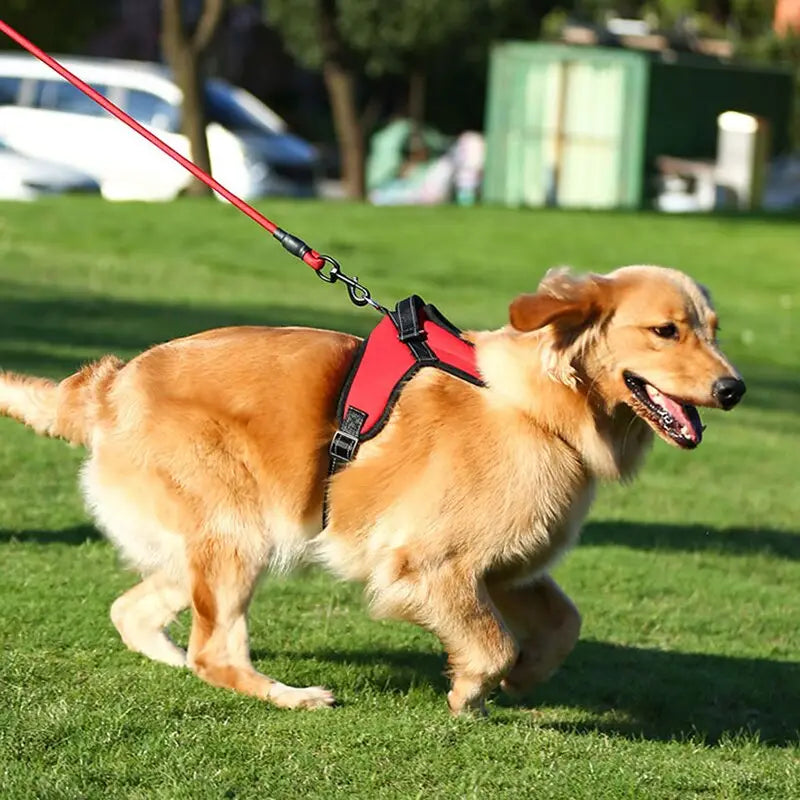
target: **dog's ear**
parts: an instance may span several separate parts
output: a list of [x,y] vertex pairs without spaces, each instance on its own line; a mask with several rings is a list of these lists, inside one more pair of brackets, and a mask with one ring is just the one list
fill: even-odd
[[522,294],[511,303],[509,314],[511,326],[521,332],[535,331],[548,325],[556,326],[560,332],[574,331],[597,321],[610,308],[610,280],[599,275],[576,276],[565,269],[549,271],[534,294]]
[[696,284],[698,289],[703,296],[710,308],[714,309],[714,303],[709,288],[702,284],[698,282]]
[[558,324],[558,328],[568,328],[580,326],[584,320],[588,321],[592,314],[592,309],[581,302],[562,299],[542,292],[538,292],[534,294],[522,294],[511,303],[509,314],[511,326],[522,333],[537,330],[551,324]]

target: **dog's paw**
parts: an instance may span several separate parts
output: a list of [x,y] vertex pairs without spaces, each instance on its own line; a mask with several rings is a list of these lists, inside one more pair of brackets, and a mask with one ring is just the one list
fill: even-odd
[[296,709],[314,709],[332,707],[336,701],[332,692],[322,687],[293,687],[275,682],[271,688],[268,699],[278,707]]
[[484,718],[488,715],[486,707],[485,699],[481,697],[466,701],[452,689],[447,696],[447,701],[450,711],[453,716],[468,716]]

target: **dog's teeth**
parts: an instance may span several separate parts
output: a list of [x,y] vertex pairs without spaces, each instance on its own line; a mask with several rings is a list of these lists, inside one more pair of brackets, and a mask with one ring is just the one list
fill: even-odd
[[689,429],[686,425],[682,425],[681,429],[680,430],[683,436],[689,437],[690,433]]
[[654,387],[648,384],[646,387],[647,392],[651,400],[655,402],[659,402],[661,398],[661,393]]

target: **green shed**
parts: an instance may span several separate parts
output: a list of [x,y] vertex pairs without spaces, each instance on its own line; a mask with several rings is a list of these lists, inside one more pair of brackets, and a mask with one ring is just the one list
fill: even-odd
[[496,45],[491,56],[486,121],[487,149],[483,199],[509,205],[632,208],[646,203],[657,156],[664,155],[692,159],[715,158],[718,114],[732,109],[766,118],[771,125],[773,153],[787,150],[794,79],[789,71],[728,64],[697,56],[553,44],[509,42]]

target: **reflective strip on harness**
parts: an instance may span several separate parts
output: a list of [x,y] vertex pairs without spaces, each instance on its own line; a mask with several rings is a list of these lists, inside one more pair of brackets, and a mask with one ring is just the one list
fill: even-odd
[[483,382],[477,367],[474,346],[463,338],[460,331],[445,319],[434,306],[425,304],[422,299],[415,295],[398,303],[395,310],[384,317],[360,347],[340,397],[337,415],[338,430],[330,446],[331,474],[354,457],[361,443],[376,436],[386,424],[404,383],[422,368],[428,366],[439,369],[481,387]]

